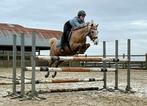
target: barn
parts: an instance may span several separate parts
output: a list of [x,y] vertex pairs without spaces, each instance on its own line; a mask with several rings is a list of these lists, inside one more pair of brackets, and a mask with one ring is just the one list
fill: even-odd
[[[58,39],[61,37],[62,33],[61,31],[51,30],[42,29],[28,28],[24,27],[20,25],[14,24],[0,23],[0,66],[4,66],[8,67],[12,66],[12,55],[13,39],[13,38],[14,33],[17,37],[16,46],[17,44],[17,52],[18,56],[19,56],[20,52],[20,37],[22,33],[23,33],[25,37],[25,50],[28,55],[29,56],[31,52],[32,41],[31,36],[32,38],[32,32],[35,32],[36,34],[36,50],[39,54],[40,52],[40,50],[48,50],[50,49],[49,40],[50,38],[54,37]],[[17,58],[19,64],[20,57],[18,57]],[[5,64],[6,63],[8,64]]]

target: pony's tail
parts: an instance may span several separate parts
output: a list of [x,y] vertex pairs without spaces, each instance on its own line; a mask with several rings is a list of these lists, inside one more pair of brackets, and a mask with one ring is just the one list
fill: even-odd
[[49,41],[50,46],[55,42],[56,38],[51,38]]

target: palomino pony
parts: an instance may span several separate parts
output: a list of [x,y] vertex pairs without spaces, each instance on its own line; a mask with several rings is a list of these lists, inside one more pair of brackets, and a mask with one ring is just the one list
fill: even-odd
[[[71,31],[71,35],[69,40],[69,44],[70,48],[67,46],[64,47],[64,53],[60,52],[60,47],[57,47],[58,41],[56,38],[51,38],[50,41],[50,55],[53,56],[69,56],[74,55],[78,53],[82,54],[83,53],[89,48],[90,44],[88,43],[86,43],[86,37],[88,36],[94,43],[96,46],[98,43],[98,39],[97,35],[98,33],[98,29],[97,31],[98,24],[96,25],[95,23],[91,22],[92,23],[87,23],[87,24],[81,27],[74,29]],[[58,67],[59,64],[63,62],[63,61],[52,60],[49,64],[50,68],[53,64],[54,63],[56,63],[55,67]],[[49,69],[47,73],[45,76],[46,77],[50,76],[49,75]],[[56,75],[56,71],[53,76],[52,74],[52,77],[55,77]]]

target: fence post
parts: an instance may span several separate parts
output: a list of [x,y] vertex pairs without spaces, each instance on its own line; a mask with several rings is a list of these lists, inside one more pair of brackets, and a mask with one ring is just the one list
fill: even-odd
[[[106,70],[105,72],[106,68],[106,61],[103,61],[103,66],[104,70],[103,74],[104,80],[104,84],[103,88],[106,89],[107,87],[107,81],[106,83],[107,79]],[[103,41],[103,58],[106,58],[106,41]]]
[[35,96],[36,95],[35,82],[35,59],[36,53],[35,55],[36,51],[36,45],[35,47],[36,43],[36,34],[34,31],[32,34],[32,59],[31,57],[32,64],[31,62],[32,66],[32,96]]
[[126,91],[130,91],[131,90],[130,83],[130,64],[131,56],[130,58],[131,52],[131,41],[132,40],[128,39],[127,44],[128,48],[127,46],[127,51],[128,61],[127,74],[127,82]]
[[13,91],[13,94],[16,95],[16,50],[17,52],[16,47],[16,39],[17,39],[16,35],[13,35],[13,77],[12,81],[13,85],[12,87]]
[[25,60],[24,62],[25,56],[25,55],[24,51],[25,53],[24,44],[25,41],[24,34],[23,32],[21,35],[21,96],[23,97],[25,93],[25,86],[24,82],[25,78],[25,69],[24,71],[25,65]]
[[146,60],[145,58],[145,68],[147,71],[147,52],[145,55]]
[[[115,73],[115,90],[118,90],[118,62],[115,62],[115,70],[116,68]],[[118,40],[115,40],[115,58],[118,59]]]
[[10,67],[10,55],[8,53],[7,58],[7,67]]

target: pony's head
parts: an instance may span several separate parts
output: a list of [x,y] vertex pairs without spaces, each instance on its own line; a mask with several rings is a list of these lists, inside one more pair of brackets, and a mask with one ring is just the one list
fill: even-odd
[[98,38],[97,33],[98,35],[98,29],[97,31],[98,24],[96,24],[92,21],[90,21],[92,22],[87,24],[88,30],[88,35],[90,38],[94,43],[96,46],[98,43]]

